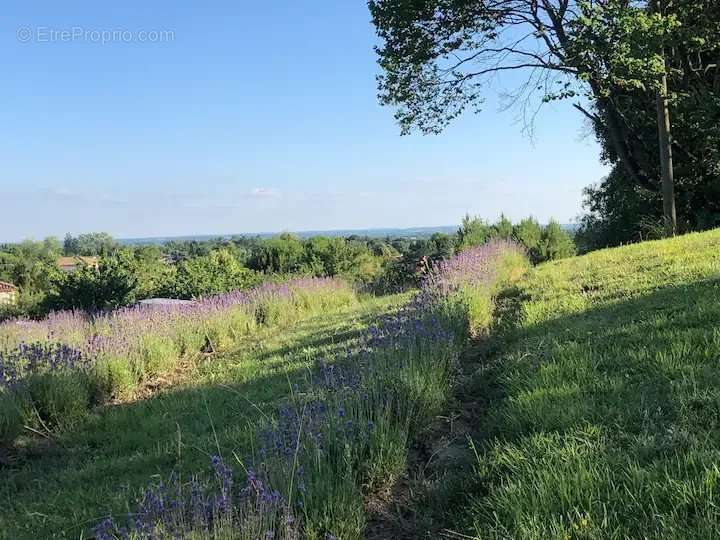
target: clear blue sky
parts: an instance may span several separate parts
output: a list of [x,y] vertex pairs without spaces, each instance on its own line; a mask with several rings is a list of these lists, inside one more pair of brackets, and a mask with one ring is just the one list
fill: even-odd
[[[0,147],[0,241],[103,230],[120,237],[346,228],[393,227],[455,224],[467,212],[493,219],[502,212],[515,219],[531,214],[543,220],[554,217],[565,223],[580,213],[581,189],[605,175],[595,141],[569,104],[547,106],[537,119],[535,140],[522,135],[515,112],[500,112],[492,90],[482,115],[466,115],[440,136],[400,136],[391,111],[376,104],[375,36],[364,1],[334,0],[249,2],[244,0],[207,2],[154,0],[34,2],[5,1],[0,28],[0,61],[2,65]],[[164,38],[142,37],[141,32],[166,32]]]

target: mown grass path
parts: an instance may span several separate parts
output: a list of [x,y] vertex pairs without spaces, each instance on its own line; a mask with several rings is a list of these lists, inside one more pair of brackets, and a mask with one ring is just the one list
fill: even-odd
[[229,461],[234,454],[244,456],[252,451],[254,425],[264,414],[271,415],[279,402],[288,395],[293,385],[305,385],[317,358],[332,356],[333,352],[352,346],[369,323],[406,300],[406,296],[391,296],[377,299],[366,299],[356,306],[303,321],[291,327],[268,329],[244,342],[237,350],[209,357],[191,367],[170,386],[139,401],[118,404],[96,410],[84,424],[52,441],[26,438],[14,464],[0,468],[0,539],[79,538],[85,530],[109,512],[122,516],[138,491],[154,480],[165,478],[172,472],[182,475],[207,474],[210,455],[221,453]]

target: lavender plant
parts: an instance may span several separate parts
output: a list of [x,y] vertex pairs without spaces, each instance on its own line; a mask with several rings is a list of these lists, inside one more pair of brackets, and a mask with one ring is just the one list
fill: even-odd
[[[468,336],[487,327],[494,297],[499,288],[527,265],[519,247],[507,242],[494,242],[467,251],[438,265],[427,277],[420,290],[406,306],[369,327],[361,345],[335,357],[318,359],[316,373],[303,393],[294,392],[272,421],[259,428],[257,434],[257,451],[246,459],[262,477],[262,486],[281,502],[286,515],[296,516],[300,523],[293,522],[293,531],[302,533],[305,538],[322,540],[335,539],[351,540],[360,538],[365,526],[364,493],[391,485],[405,469],[408,446],[434,419],[448,399],[455,367]],[[203,529],[203,538],[245,538],[240,531],[253,526],[258,515],[250,513],[238,516],[228,523],[205,519],[193,524],[192,530]],[[282,528],[268,530],[269,538],[280,537],[288,532]],[[248,472],[247,481],[250,486],[259,481],[257,472]],[[168,526],[165,518],[158,516],[156,527]],[[109,527],[111,538],[119,537],[120,529]],[[157,538],[170,538],[164,533]]]
[[[18,433],[19,427],[39,422],[42,428],[74,424],[93,403],[99,403],[110,397],[127,397],[144,380],[172,369],[183,356],[214,352],[234,346],[241,339],[263,326],[291,324],[301,318],[351,304],[356,300],[355,293],[348,284],[336,279],[304,278],[281,283],[266,283],[255,288],[199,299],[190,305],[170,306],[136,306],[93,315],[75,311],[57,312],[40,321],[14,320],[0,324],[0,442],[10,442]],[[64,414],[72,415],[72,422],[65,422]]]

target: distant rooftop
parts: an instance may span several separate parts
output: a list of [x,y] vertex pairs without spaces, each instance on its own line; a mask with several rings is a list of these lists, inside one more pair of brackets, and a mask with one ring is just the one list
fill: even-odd
[[63,269],[73,269],[81,265],[94,266],[98,265],[99,258],[92,256],[64,256],[57,259],[57,265]]
[[18,290],[18,287],[10,283],[6,282],[0,281],[0,292],[14,292]]
[[141,300],[136,304],[146,306],[174,306],[189,305],[193,305],[195,302],[188,300],[177,299],[167,298],[150,298],[148,299]]

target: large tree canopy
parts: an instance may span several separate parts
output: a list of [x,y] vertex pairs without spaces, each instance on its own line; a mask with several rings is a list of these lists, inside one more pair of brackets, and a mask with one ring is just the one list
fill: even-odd
[[[621,97],[636,92],[657,93],[662,76],[669,75],[671,87],[679,76],[688,88],[694,79],[719,79],[716,0],[674,0],[659,10],[654,2],[625,0],[370,0],[368,4],[382,44],[376,48],[383,74],[379,79],[381,103],[396,107],[396,116],[404,133],[416,128],[427,133],[437,133],[467,108],[479,110],[485,85],[494,77],[504,72],[524,72],[526,81],[516,89],[515,99],[524,104],[533,95],[544,101],[571,98],[578,109],[591,119],[607,142],[607,157],[621,161],[627,177],[637,185],[657,193],[660,189],[657,161],[657,132],[649,136],[631,120]],[[665,63],[665,50],[671,50],[671,62]],[[653,108],[640,114],[655,113]]]
[[[700,230],[720,225],[720,69],[720,2],[700,0],[692,2],[672,2],[668,9],[676,19],[676,29],[672,34],[666,54],[673,124],[673,144],[678,222],[683,230]],[[595,124],[605,160],[614,165],[611,175],[599,185],[589,188],[586,193],[586,215],[583,220],[584,245],[588,248],[602,247],[640,239],[655,235],[661,218],[657,195],[639,188],[622,165],[606,128],[606,122],[599,120]],[[638,163],[654,177],[659,174],[657,162],[657,127],[653,108],[655,97],[647,88],[616,88],[612,89],[611,97],[624,124],[632,137],[629,142]]]

